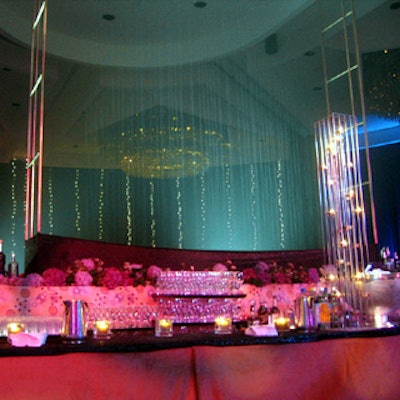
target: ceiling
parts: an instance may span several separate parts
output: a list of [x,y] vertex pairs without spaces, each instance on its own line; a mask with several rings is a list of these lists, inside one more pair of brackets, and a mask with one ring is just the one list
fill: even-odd
[[[321,49],[320,21],[321,15],[336,15],[338,2],[334,0],[217,0],[200,1],[190,0],[117,0],[109,1],[89,0],[81,1],[49,0],[46,73],[45,146],[49,149],[47,159],[48,165],[79,166],[88,167],[88,154],[97,150],[86,145],[82,129],[86,122],[84,115],[93,103],[98,103],[98,111],[102,116],[96,129],[102,129],[134,114],[161,105],[159,99],[165,94],[175,90],[177,68],[179,68],[179,83],[183,86],[193,85],[206,93],[218,90],[218,79],[209,78],[223,72],[249,91],[262,97],[261,105],[267,100],[288,111],[288,116],[304,127],[304,131],[313,133],[312,122],[326,116]],[[13,158],[24,160],[26,153],[26,139],[30,66],[30,25],[32,10],[32,0],[0,0],[0,162],[8,162]],[[400,48],[400,2],[392,0],[355,0],[360,53],[366,53]],[[343,54],[342,35],[333,29],[327,37],[327,60],[332,72],[339,67],[338,57]],[[127,95],[135,107],[113,116],[108,111],[105,100],[117,93],[121,103]],[[332,89],[331,95],[335,100],[339,111],[347,112],[348,90],[340,86]],[[217,118],[212,109],[204,116],[199,106],[198,118]],[[183,94],[177,104],[185,113],[186,100]],[[219,94],[232,105],[235,101],[220,89]],[[397,129],[391,135],[400,136]]]

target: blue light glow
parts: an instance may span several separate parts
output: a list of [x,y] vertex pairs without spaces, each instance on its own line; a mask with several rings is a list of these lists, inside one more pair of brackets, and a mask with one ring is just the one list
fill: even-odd
[[[378,147],[398,143],[400,142],[400,122],[388,119],[381,118],[373,115],[367,115],[367,126],[369,143],[369,147]],[[360,149],[365,149],[364,128],[361,126],[359,129],[359,143]]]

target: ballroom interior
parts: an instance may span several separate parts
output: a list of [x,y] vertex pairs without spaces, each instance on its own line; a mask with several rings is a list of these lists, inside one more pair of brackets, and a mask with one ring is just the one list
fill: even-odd
[[[355,1],[355,24],[348,18],[345,25],[329,26],[351,2],[296,0],[275,1],[201,2],[190,1],[164,2],[91,1],[67,3],[53,0],[48,4],[44,105],[43,179],[40,233],[148,247],[239,251],[320,249],[324,247],[316,166],[314,124],[332,112],[355,115],[360,124],[358,134],[365,201],[373,204],[375,216],[367,211],[368,241],[377,247],[388,246],[393,254],[399,248],[399,177],[396,172],[399,156],[399,2],[377,0]],[[28,123],[32,0],[9,1],[5,0],[0,3],[1,58],[0,173],[2,178],[0,235],[8,256],[13,250],[24,265],[25,172]],[[343,77],[338,76],[350,66],[351,72]],[[358,56],[361,64],[352,70]]]
[[0,318],[1,399],[125,399],[240,400],[288,399],[395,400],[400,398],[398,381],[400,320],[400,266],[397,254],[400,242],[400,0],[0,0]]

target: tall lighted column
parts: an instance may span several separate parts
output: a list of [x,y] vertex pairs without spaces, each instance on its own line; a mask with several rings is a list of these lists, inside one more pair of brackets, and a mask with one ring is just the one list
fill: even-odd
[[328,263],[336,267],[341,289],[344,293],[349,304],[356,308],[360,307],[359,301],[354,282],[363,271],[368,261],[368,248],[363,190],[359,154],[357,121],[355,116],[335,113],[315,123],[315,129],[316,149],[322,221]]

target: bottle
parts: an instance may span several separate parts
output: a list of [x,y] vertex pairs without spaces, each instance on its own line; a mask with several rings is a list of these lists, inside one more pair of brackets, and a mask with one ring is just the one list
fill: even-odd
[[330,307],[330,303],[329,301],[327,288],[324,288],[321,292],[319,296],[316,297],[314,303],[315,321],[319,329],[329,329],[331,325]]
[[6,257],[3,251],[3,240],[0,240],[0,274],[1,274],[5,276],[6,274],[6,268],[5,270],[6,262]]
[[19,275],[19,265],[17,261],[16,260],[15,254],[13,251],[11,254],[11,260],[9,264],[8,263],[8,268],[7,273],[8,277],[20,276]]
[[269,314],[269,312],[267,304],[265,300],[264,300],[260,302],[260,305],[258,311],[258,317],[261,325],[262,324],[268,324]]
[[277,300],[276,296],[273,296],[273,303],[272,307],[269,312],[268,323],[270,325],[274,325],[277,318],[278,319],[280,316],[280,309],[279,309],[277,304]]
[[253,299],[250,303],[250,311],[249,316],[247,322],[248,326],[255,325],[259,325],[260,323],[260,322],[257,311],[256,312],[255,302]]
[[329,298],[330,306],[330,322],[331,328],[343,328],[344,326],[344,315],[343,311],[342,302],[343,299],[338,292],[335,287],[333,287],[330,294]]

